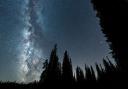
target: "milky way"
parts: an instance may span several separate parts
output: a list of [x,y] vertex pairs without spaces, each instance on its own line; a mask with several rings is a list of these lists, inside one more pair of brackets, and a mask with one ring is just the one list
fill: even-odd
[[43,59],[42,61],[43,55],[42,50],[40,50],[38,45],[40,44],[37,42],[40,36],[42,36],[44,35],[40,33],[41,28],[42,29],[39,25],[38,18],[39,11],[38,9],[39,7],[37,6],[38,2],[38,0],[27,0],[26,3],[26,7],[24,13],[24,17],[25,15],[24,21],[26,25],[23,30],[23,38],[24,38],[22,42],[22,46],[23,46],[21,51],[20,60],[20,70],[21,74],[22,78],[21,76],[21,81],[26,82],[34,81],[35,80],[39,80],[40,75],[42,71],[42,65]]

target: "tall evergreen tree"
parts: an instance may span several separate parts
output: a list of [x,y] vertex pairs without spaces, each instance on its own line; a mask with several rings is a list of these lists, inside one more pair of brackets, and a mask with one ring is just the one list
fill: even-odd
[[60,80],[61,72],[60,64],[59,59],[57,55],[57,45],[55,45],[55,46],[51,53],[50,58],[49,64],[48,67],[48,72],[50,80],[54,80],[52,81],[56,80]]
[[61,77],[61,66],[58,60],[57,51],[57,45],[55,45],[55,46],[51,53],[50,58],[48,63],[47,59],[46,62],[44,64],[44,70],[41,76],[41,82],[43,79],[45,83],[56,83],[60,81]]
[[77,82],[82,83],[83,83],[85,79],[84,76],[83,70],[79,67],[77,67],[76,70],[76,76]]
[[103,78],[104,71],[101,65],[100,64],[100,68],[99,66],[96,62],[96,66],[97,76],[98,81],[101,80],[102,76]]
[[73,75],[72,64],[71,59],[70,59],[68,54],[66,50],[64,54],[64,57],[62,65],[62,81],[64,81],[66,83],[72,83],[73,81]]
[[43,63],[43,71],[40,77],[40,83],[42,83],[46,81],[48,76],[47,77],[48,69],[48,60],[44,60],[46,61]]
[[89,67],[86,65],[85,66],[86,78],[87,81],[92,82],[96,81],[96,79],[94,71],[92,67],[93,66]]

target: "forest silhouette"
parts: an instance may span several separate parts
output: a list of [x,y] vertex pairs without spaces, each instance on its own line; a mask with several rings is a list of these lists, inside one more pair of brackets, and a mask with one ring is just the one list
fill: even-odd
[[115,59],[116,64],[114,64],[110,61],[108,57],[106,57],[103,61],[103,66],[100,66],[102,65],[96,63],[95,66],[97,74],[97,76],[92,66],[87,66],[85,63],[85,67],[84,70],[78,66],[76,69],[75,74],[74,73],[72,67],[72,62],[67,51],[65,51],[62,63],[59,62],[59,59],[57,53],[57,46],[55,45],[51,52],[50,58],[49,60],[45,60],[44,64],[42,65],[43,69],[42,68],[43,71],[38,82],[34,82],[27,84],[12,82],[0,82],[0,89],[10,89],[14,88],[19,89],[49,89],[47,88],[63,89],[67,88],[78,89],[118,89],[116,88],[122,89],[127,88],[128,72],[128,49],[127,34],[128,24],[127,26],[128,20],[128,16],[127,12],[128,8],[128,1],[126,0],[91,0],[91,1],[96,12],[97,17],[100,19],[100,25],[102,29],[101,29],[107,39],[108,44],[109,44],[112,51],[113,58]]

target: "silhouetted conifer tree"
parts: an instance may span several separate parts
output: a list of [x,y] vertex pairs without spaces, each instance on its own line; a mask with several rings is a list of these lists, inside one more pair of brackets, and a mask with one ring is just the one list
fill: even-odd
[[82,82],[82,85],[85,79],[83,70],[79,67],[77,67],[76,70],[76,78],[77,82],[81,84]]
[[47,75],[48,71],[48,60],[45,60],[44,64],[43,62],[43,71],[40,77],[40,83],[42,83],[46,81],[47,81],[48,77]]
[[68,54],[67,51],[65,51],[64,56],[63,62],[62,65],[62,81],[66,84],[72,84],[73,82],[73,75],[72,64],[71,59],[70,59]]
[[85,66],[86,78],[87,81],[92,82],[96,80],[95,74],[93,69],[91,65],[91,67],[88,67],[86,64]]
[[85,64],[85,77],[86,75],[85,79],[85,83],[87,88],[92,88],[90,89],[95,88],[96,88],[96,77],[93,69],[92,66],[90,67]]
[[104,74],[104,71],[101,65],[99,68],[99,66],[96,62],[96,66],[97,76],[97,80],[101,80],[101,79]]
[[60,80],[61,72],[61,67],[57,54],[57,45],[55,45],[55,46],[51,53],[50,58],[49,65],[48,66],[48,70],[50,77],[49,75],[50,80],[55,80],[53,81],[58,80],[56,81]]
[[46,62],[44,64],[44,68],[45,68],[41,76],[41,80],[40,78],[41,82],[43,80],[44,83],[55,84],[56,84],[60,81],[61,77],[61,66],[58,60],[57,51],[57,45],[55,45],[55,46],[51,53],[49,63],[46,59]]
[[92,79],[95,84],[96,81],[96,77],[95,72],[92,66],[89,68],[91,69],[91,73]]

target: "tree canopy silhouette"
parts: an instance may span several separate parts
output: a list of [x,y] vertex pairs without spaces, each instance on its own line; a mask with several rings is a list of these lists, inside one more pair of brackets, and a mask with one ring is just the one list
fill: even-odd
[[128,20],[128,12],[127,14],[128,6],[128,1],[126,0],[91,0],[93,4],[94,8],[97,12],[95,13],[97,13],[97,17],[101,18],[100,19],[100,25],[102,29],[102,31],[105,35],[106,38],[107,36],[107,40],[110,46],[110,47],[112,50],[113,57],[115,58],[116,62],[121,69],[124,70],[128,70],[128,55],[127,57],[128,53],[128,45],[127,47],[128,43],[127,41],[128,36],[127,34],[128,24],[127,26]]

